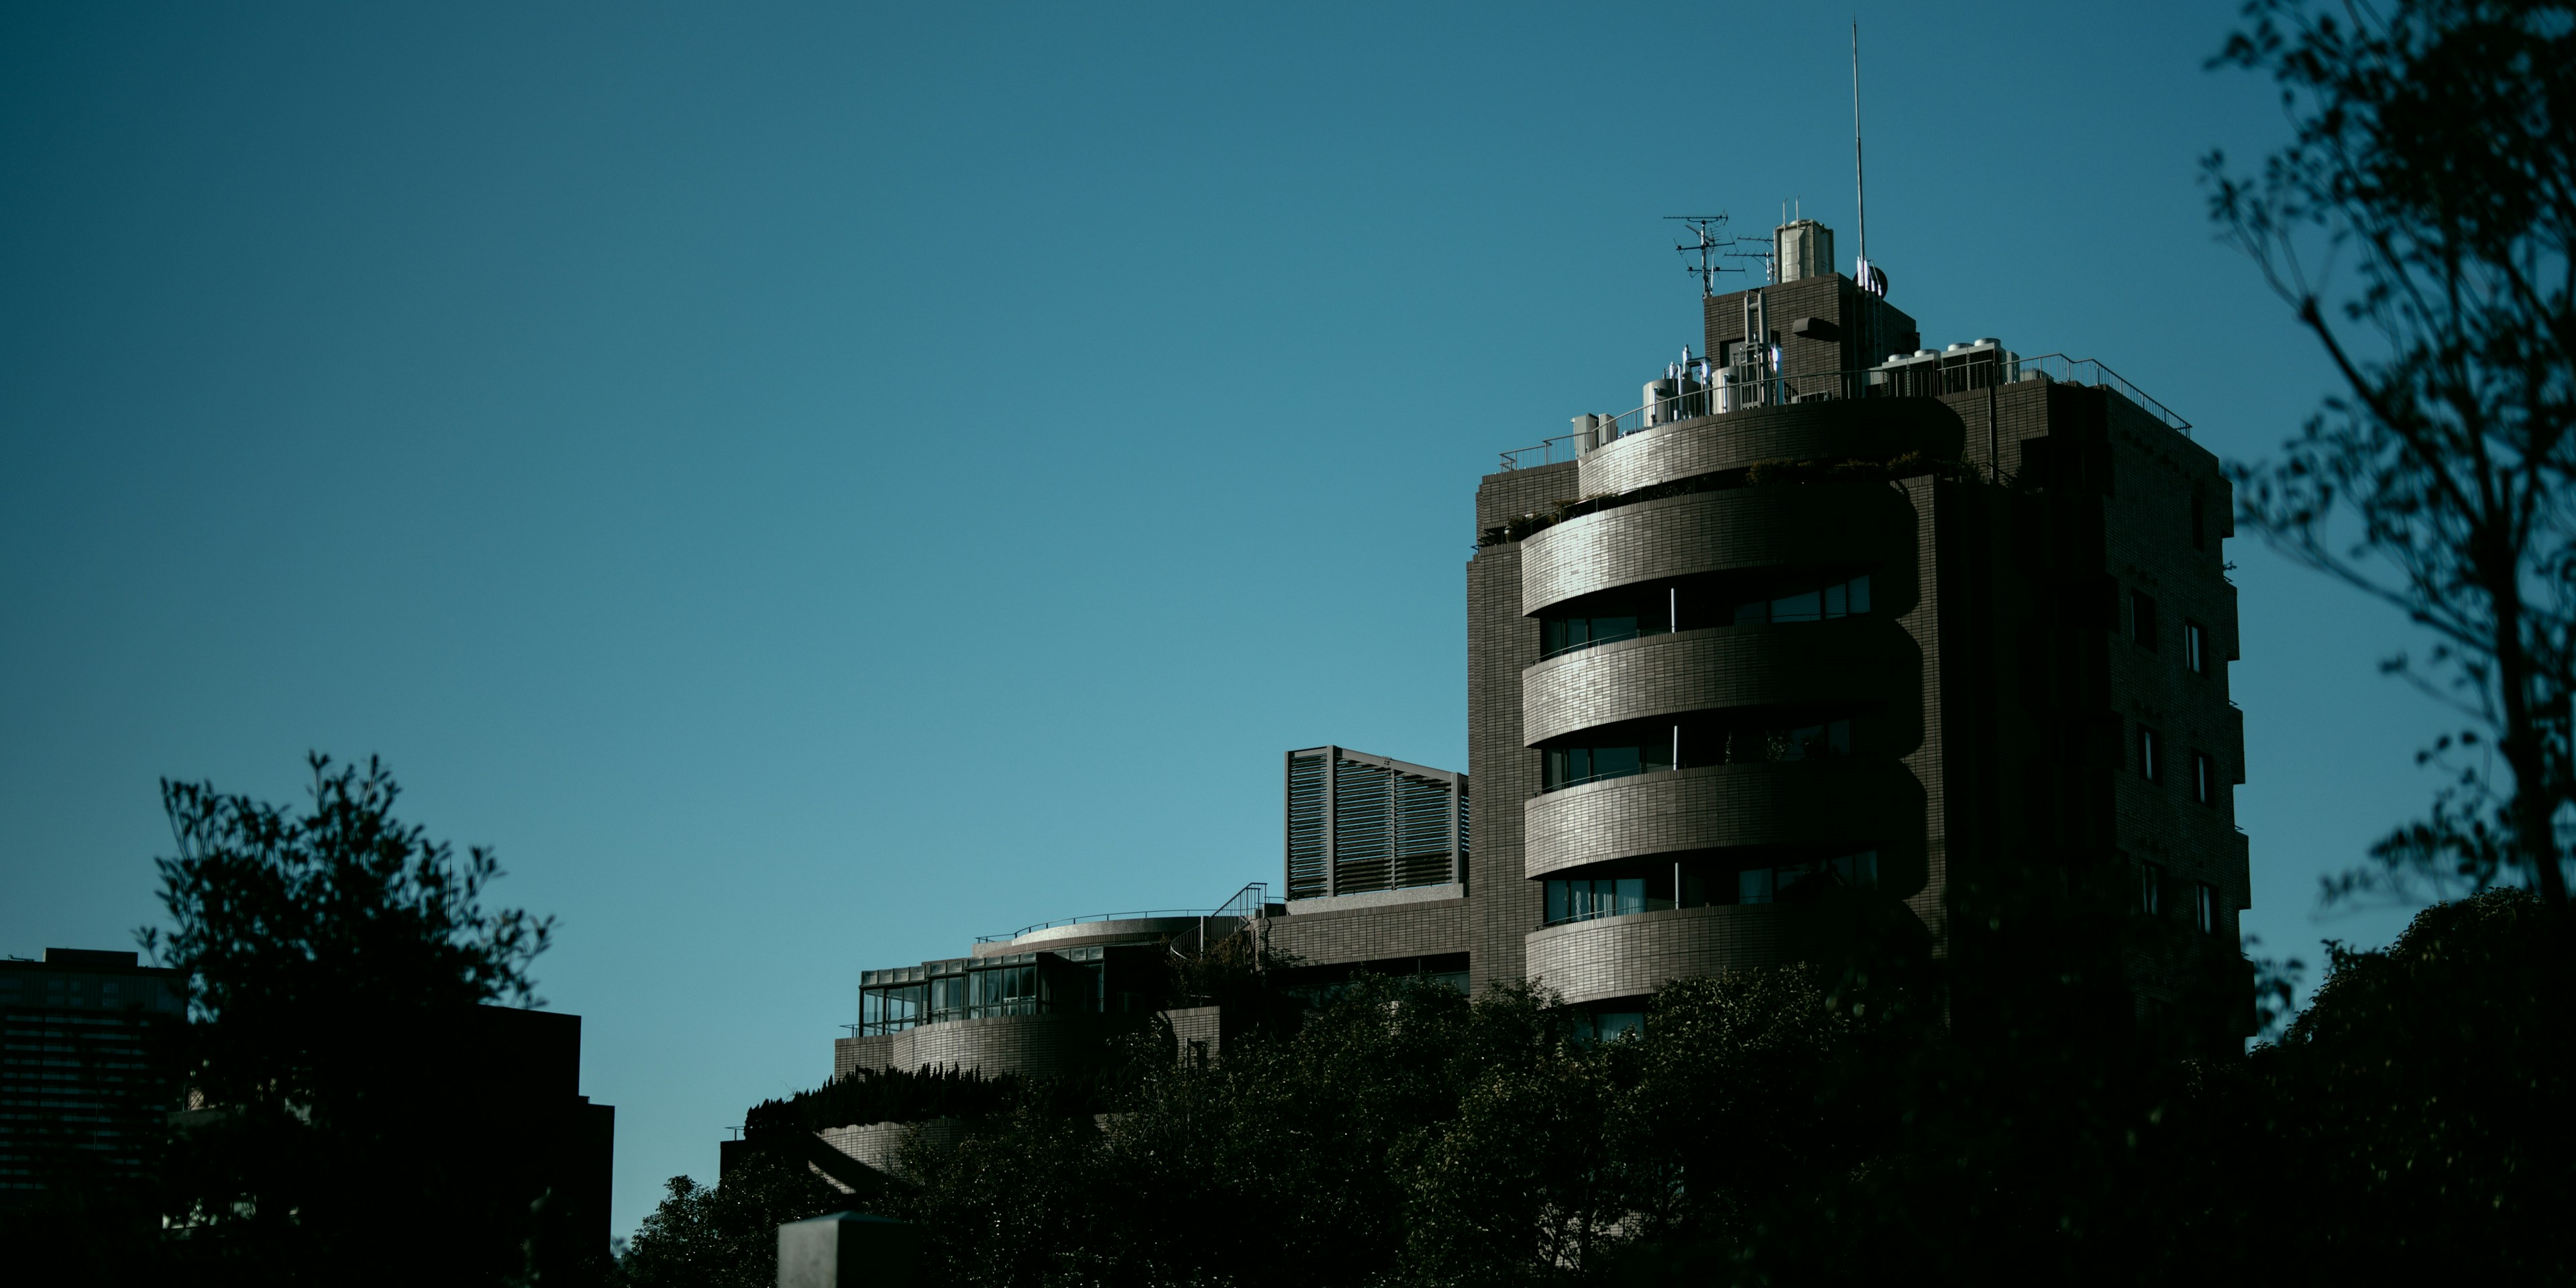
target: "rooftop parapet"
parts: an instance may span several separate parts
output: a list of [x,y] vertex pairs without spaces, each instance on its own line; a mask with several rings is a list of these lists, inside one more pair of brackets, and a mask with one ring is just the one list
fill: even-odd
[[1735,381],[1722,369],[1710,383],[1680,382],[1672,393],[1615,416],[1578,416],[1575,430],[1533,446],[1501,452],[1500,468],[1505,471],[1568,462],[1626,436],[1665,425],[1759,407],[1823,400],[1935,396],[2009,384],[2039,381],[2103,388],[2123,397],[2187,438],[2192,424],[2094,358],[2075,359],[2061,353],[2022,358],[1989,339],[1978,341],[1893,356],[1879,365],[1863,369],[1789,374],[1770,371],[1751,381]]

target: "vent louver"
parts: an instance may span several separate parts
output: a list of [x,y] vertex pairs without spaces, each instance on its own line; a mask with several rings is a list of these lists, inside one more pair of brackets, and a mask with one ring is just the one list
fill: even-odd
[[1332,746],[1288,753],[1286,895],[1291,900],[1442,885],[1465,881],[1467,802],[1465,777]]

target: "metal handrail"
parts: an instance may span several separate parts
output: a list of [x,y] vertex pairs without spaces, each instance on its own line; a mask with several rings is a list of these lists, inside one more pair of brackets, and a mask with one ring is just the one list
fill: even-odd
[[[2102,387],[2117,393],[2188,438],[2193,425],[2098,360],[2051,353],[1996,363],[1974,364],[1946,369],[1964,376],[1959,388],[1915,393],[1912,365],[1882,366],[1849,370],[1769,375],[1761,383],[1759,398],[1764,406],[1810,399],[1925,396],[2035,381]],[[1712,386],[1648,403],[1603,420],[1591,434],[1597,446],[1665,424],[1731,413],[1713,407],[1723,391]],[[1528,447],[1500,452],[1503,471],[1571,461],[1578,455],[1581,433],[1569,432]],[[1967,375],[1979,368],[2005,368],[2000,378],[1977,381]],[[1919,363],[1937,377],[1945,374],[1928,357]]]

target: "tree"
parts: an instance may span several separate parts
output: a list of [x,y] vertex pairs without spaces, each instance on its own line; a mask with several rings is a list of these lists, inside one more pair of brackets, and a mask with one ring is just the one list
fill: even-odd
[[[2421,668],[2402,655],[2388,666],[2460,710],[2472,725],[2425,752],[2457,773],[2424,820],[2397,830],[2373,852],[2379,866],[2328,883],[2329,899],[2378,886],[2409,894],[2418,879],[2481,888],[2520,868],[2552,908],[2568,901],[2556,820],[2576,799],[2568,723],[2576,666],[2576,336],[2576,6],[2515,0],[2399,0],[2392,6],[2251,0],[2243,30],[2213,62],[2271,74],[2295,123],[2294,140],[2247,177],[2211,154],[2212,213],[2324,348],[2344,386],[2270,464],[2233,466],[2243,519],[2277,548],[2400,609],[2435,638]],[[2355,277],[2338,283],[2328,269],[2345,259]]]
[[776,1280],[778,1226],[842,1209],[842,1196],[801,1163],[782,1153],[748,1150],[714,1188],[701,1186],[685,1175],[669,1178],[665,1200],[645,1219],[619,1265],[620,1281],[635,1288],[769,1288]]
[[476,847],[463,859],[392,814],[400,789],[380,762],[339,767],[315,754],[309,803],[298,812],[186,782],[162,784],[177,853],[158,862],[171,926],[140,931],[144,948],[183,974],[191,1008],[171,1069],[187,1105],[167,1154],[161,1199],[176,1250],[194,1275],[274,1283],[384,1281],[388,1276],[451,1283],[491,1282],[529,1270],[530,1198],[492,1183],[493,1169],[458,1153],[455,1142],[490,1141],[493,1152],[511,1149],[511,1122],[492,1118],[471,1063],[482,1003],[534,1001],[528,967],[548,943],[553,922],[518,910],[486,911],[481,896],[500,871],[491,851]]

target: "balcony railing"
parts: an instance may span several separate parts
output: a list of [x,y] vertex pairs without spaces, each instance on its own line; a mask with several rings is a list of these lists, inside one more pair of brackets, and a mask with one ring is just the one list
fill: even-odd
[[1976,353],[1968,361],[1941,363],[1930,357],[1914,363],[1841,371],[1777,375],[1740,385],[1716,385],[1657,400],[1604,420],[1591,433],[1567,433],[1533,446],[1501,452],[1501,469],[1512,470],[1572,461],[1585,449],[1585,437],[1596,447],[1659,425],[1762,406],[1840,399],[1937,396],[2038,380],[2113,390],[2178,433],[2190,437],[2191,424],[2095,359],[2073,359],[2061,353],[2024,357],[2006,354],[2000,364],[1985,353]]

